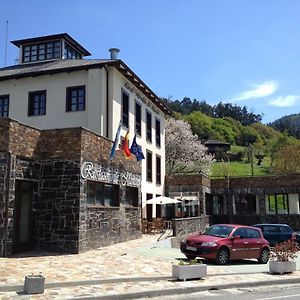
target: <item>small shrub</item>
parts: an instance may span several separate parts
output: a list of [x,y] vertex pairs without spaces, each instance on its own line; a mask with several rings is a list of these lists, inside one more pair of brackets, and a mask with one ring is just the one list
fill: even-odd
[[202,264],[202,261],[199,260],[199,261],[196,259],[189,260],[187,261],[183,261],[181,258],[178,264],[178,265],[182,266],[185,265],[189,265]]
[[275,261],[282,261],[280,262],[292,260],[296,258],[299,250],[300,250],[296,241],[291,239],[279,244],[276,244],[270,254],[270,258]]

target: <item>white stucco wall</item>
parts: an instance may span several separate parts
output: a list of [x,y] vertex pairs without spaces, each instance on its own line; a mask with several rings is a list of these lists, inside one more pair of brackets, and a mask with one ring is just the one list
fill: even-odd
[[[99,69],[92,69],[88,71],[80,71],[68,73],[62,73],[24,78],[16,80],[11,80],[0,82],[0,95],[9,94],[9,117],[19,121],[20,122],[37,128],[46,129],[76,127],[80,126],[88,128],[98,133],[102,133],[101,122],[103,115],[101,109],[101,73]],[[66,112],[66,87],[86,85],[86,111]],[[28,93],[32,91],[38,91],[40,90],[46,90],[46,115],[36,116],[28,116]]]
[[[129,146],[130,146],[135,133],[135,104],[137,100],[140,103],[142,112],[141,137],[137,136],[137,142],[142,148],[145,158],[147,150],[152,152],[152,169],[153,179],[151,183],[146,180],[146,159],[142,160],[142,184],[141,188],[142,196],[142,205],[144,209],[146,205],[146,194],[152,194],[153,197],[164,194],[165,161],[165,120],[164,122],[165,117],[163,112],[157,108],[158,114],[152,108],[154,105],[148,98],[134,87],[124,76],[114,69],[110,78],[113,77],[113,81],[109,82],[112,86],[112,100],[113,106],[111,107],[112,111],[113,120],[109,123],[112,124],[112,135],[111,139],[114,139],[121,116],[122,88],[129,94],[129,139],[130,137]],[[152,141],[151,143],[146,140],[146,108],[152,113]],[[155,118],[160,119],[161,131],[161,147],[157,147],[155,141]],[[156,184],[156,155],[161,156],[161,185]],[[124,137],[127,131],[127,128],[122,128],[121,135]],[[137,93],[144,98],[144,102],[136,95]],[[146,217],[146,212],[143,208],[143,216]],[[153,206],[153,215],[155,218],[155,209]]]

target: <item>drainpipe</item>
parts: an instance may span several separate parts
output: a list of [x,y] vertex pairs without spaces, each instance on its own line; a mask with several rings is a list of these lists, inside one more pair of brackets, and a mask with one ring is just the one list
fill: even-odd
[[9,203],[10,189],[10,185],[11,167],[11,153],[9,150],[8,154],[8,158],[7,165],[8,165],[6,177],[7,182],[6,183],[6,196],[5,207],[5,211],[4,216],[5,214],[4,225],[4,239],[3,252],[3,256],[6,257],[7,255],[7,249],[8,231],[8,217]]
[[106,137],[109,138],[109,74],[108,70],[107,65],[104,65],[104,68],[106,72]]

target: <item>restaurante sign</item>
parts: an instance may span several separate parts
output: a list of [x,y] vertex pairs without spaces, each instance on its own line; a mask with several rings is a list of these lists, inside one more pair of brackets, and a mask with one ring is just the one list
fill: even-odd
[[120,170],[102,166],[97,164],[93,164],[92,162],[84,162],[81,169],[81,177],[84,179],[92,179],[92,180],[104,182],[116,184],[120,184],[124,186],[140,187],[141,181],[141,176],[139,175],[124,171],[120,171]]

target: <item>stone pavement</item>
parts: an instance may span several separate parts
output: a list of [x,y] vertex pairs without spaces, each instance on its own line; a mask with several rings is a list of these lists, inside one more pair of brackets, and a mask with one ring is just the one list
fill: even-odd
[[[0,258],[0,299],[87,299],[95,297],[99,299],[136,299],[149,296],[168,295],[184,293],[200,291],[211,288],[253,285],[292,283],[300,282],[300,271],[286,275],[271,275],[267,273],[268,265],[258,265],[255,261],[245,261],[224,266],[208,265],[208,276],[201,280],[185,281],[176,281],[171,278],[172,263],[178,263],[178,258],[184,258],[178,249],[153,248],[159,235],[144,235],[139,239],[101,248],[76,255],[55,255],[51,253],[32,252],[8,258]],[[46,286],[45,293],[41,295],[26,295],[22,293],[25,275],[41,273],[46,277]]]

